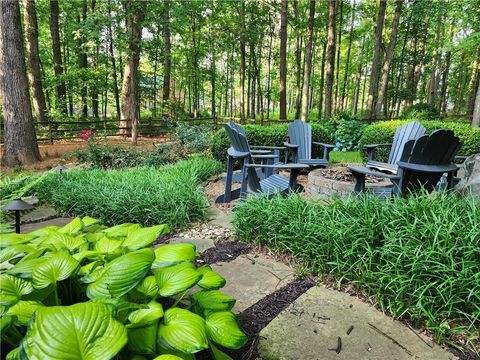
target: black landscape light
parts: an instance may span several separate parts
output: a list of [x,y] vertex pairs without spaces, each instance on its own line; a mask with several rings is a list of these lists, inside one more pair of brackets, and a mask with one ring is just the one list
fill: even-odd
[[56,170],[61,173],[66,170],[67,170],[67,167],[66,167],[62,165],[59,165],[55,167],[52,169]]
[[26,202],[21,199],[14,199],[7,204],[4,209],[6,211],[15,211],[15,231],[16,233],[20,233],[20,211],[25,210],[32,209],[34,206]]

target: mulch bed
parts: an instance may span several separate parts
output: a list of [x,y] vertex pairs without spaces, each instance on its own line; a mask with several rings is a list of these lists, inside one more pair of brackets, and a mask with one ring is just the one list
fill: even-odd
[[221,262],[229,262],[233,260],[237,257],[241,255],[246,254],[253,248],[251,245],[241,242],[237,241],[228,241],[226,240],[217,242],[215,247],[205,250],[202,255],[202,259],[205,263],[210,264]]

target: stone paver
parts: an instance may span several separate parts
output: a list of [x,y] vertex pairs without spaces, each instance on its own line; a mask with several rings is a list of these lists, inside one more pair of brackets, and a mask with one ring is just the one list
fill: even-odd
[[289,282],[293,280],[295,271],[288,266],[268,258],[261,254],[257,256],[247,254],[238,257],[232,261],[227,263],[223,262],[212,265],[213,270],[222,275],[227,281],[226,286],[222,288],[222,292],[234,297],[237,301],[233,311],[237,313],[241,312],[276,290],[284,286]]
[[233,225],[231,223],[231,213],[228,213],[220,209],[213,206],[212,206],[207,209],[208,223],[211,224],[222,227],[230,229],[233,229]]
[[[347,294],[328,289],[322,286],[318,286],[310,289],[281,313],[268,325],[260,332],[259,352],[264,360],[276,359],[281,360],[327,360],[331,359],[340,360],[384,360],[388,359],[405,360],[409,359],[438,360],[456,359],[453,355],[436,345],[432,345],[429,339],[423,338],[431,347],[424,342],[411,330],[399,322],[395,321],[369,305]],[[340,354],[327,349],[337,349],[338,337],[341,337],[341,349]],[[345,333],[352,325],[354,327],[349,336]]]
[[63,226],[70,222],[74,218],[70,218],[60,217],[61,218],[56,218],[44,221],[22,225],[21,228],[21,233],[26,233],[39,229],[43,227],[52,225],[59,226]]
[[39,221],[51,218],[58,215],[57,214],[57,213],[53,208],[45,206],[40,206],[42,207],[37,207],[33,209],[27,213],[22,216],[21,221],[24,222],[28,222]]
[[176,238],[171,238],[169,241],[170,244],[191,243],[196,245],[196,248],[197,252],[202,253],[206,250],[215,246],[214,240],[212,239],[191,238],[175,237]]

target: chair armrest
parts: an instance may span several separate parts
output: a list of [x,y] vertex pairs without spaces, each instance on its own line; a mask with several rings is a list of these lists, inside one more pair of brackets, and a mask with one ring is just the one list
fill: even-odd
[[244,152],[236,151],[233,147],[229,147],[227,151],[228,155],[235,158],[244,158],[250,155],[252,154],[249,152]]
[[279,150],[285,150],[285,147],[283,146],[251,146],[251,148],[258,149],[262,149]]
[[245,164],[244,167],[263,168],[281,169],[285,170],[289,169],[294,170],[308,169],[309,165],[302,164],[296,163],[290,163],[286,164],[267,165],[261,164]]
[[332,149],[336,146],[334,145],[318,142],[312,141],[312,144],[319,145],[329,149]]
[[278,159],[279,157],[278,155],[272,154],[261,154],[257,155],[252,155],[252,158],[259,159]]
[[293,144],[286,142],[284,142],[284,146],[287,148],[291,149],[295,149],[299,148],[299,145]]
[[379,147],[391,147],[392,145],[392,143],[385,143],[381,144],[370,144],[364,145],[364,148],[365,150],[372,149]]
[[429,165],[410,163],[400,161],[396,163],[399,167],[399,168],[416,171],[420,172],[433,173],[446,173],[455,172],[458,170],[458,166],[452,163],[444,165]]
[[251,153],[254,154],[269,154],[272,152],[269,150],[253,149],[251,149]]
[[395,175],[388,174],[376,171],[374,171],[366,167],[362,166],[357,166],[353,165],[347,167],[352,173],[375,176],[390,179],[399,179],[399,176]]

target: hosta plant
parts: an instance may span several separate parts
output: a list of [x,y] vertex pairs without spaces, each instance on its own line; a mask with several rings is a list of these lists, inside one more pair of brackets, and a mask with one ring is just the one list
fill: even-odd
[[169,231],[166,225],[148,227],[127,223],[108,228],[100,224],[96,219],[85,217],[75,219],[63,227],[49,226],[27,234],[0,234],[0,326],[2,342],[2,357],[9,359],[79,359],[99,360],[115,358],[122,359],[194,359],[196,352],[209,349],[215,359],[230,359],[220,348],[240,349],[247,339],[231,310],[236,300],[219,291],[226,281],[207,265],[197,267],[194,262],[198,254],[193,244],[166,244],[154,248],[150,247],[155,240]]

